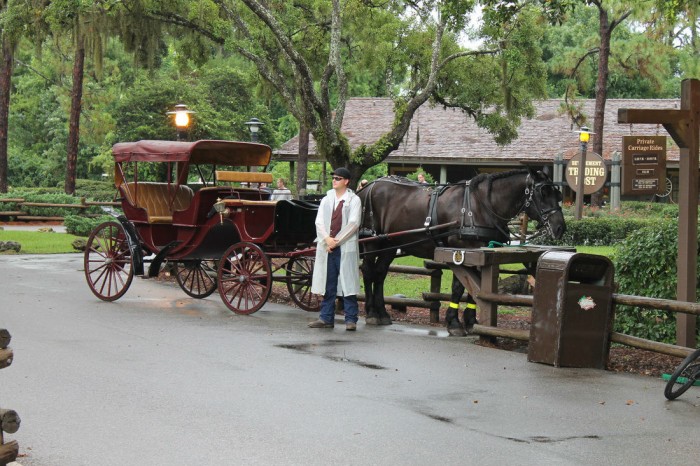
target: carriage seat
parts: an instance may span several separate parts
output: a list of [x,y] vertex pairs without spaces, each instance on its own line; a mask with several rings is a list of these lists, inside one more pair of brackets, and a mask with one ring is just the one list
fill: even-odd
[[272,173],[264,172],[246,172],[228,171],[216,170],[216,178],[218,182],[230,182],[253,183],[273,183],[273,177]]
[[136,207],[145,208],[149,223],[172,223],[172,215],[174,211],[185,210],[190,204],[194,196],[192,189],[185,185],[178,185],[165,183],[149,182],[140,182],[137,184],[133,183],[127,183],[126,188],[122,185],[120,188],[129,203]]

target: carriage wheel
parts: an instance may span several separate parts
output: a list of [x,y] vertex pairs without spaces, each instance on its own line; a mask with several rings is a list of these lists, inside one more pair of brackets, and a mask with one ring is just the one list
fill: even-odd
[[293,257],[286,265],[287,287],[291,298],[298,307],[309,312],[319,312],[322,298],[311,293],[312,279],[314,263],[314,257]]
[[176,262],[175,267],[175,273],[176,281],[185,293],[194,298],[201,299],[210,296],[217,288],[217,265],[215,260],[207,260],[195,259],[184,261]]
[[84,268],[86,279],[91,290],[97,297],[105,301],[113,301],[119,299],[128,289],[132,281],[134,272],[131,254],[125,231],[121,224],[112,221],[103,223],[96,227],[88,238],[84,256]]
[[664,193],[660,194],[656,195],[660,197],[665,197],[669,196],[672,192],[673,188],[673,186],[672,182],[670,178],[666,178],[665,183],[665,188]]
[[255,312],[265,304],[271,292],[272,276],[270,263],[261,248],[252,243],[243,242],[232,245],[225,253],[220,262],[218,272],[219,292],[225,304],[234,312],[238,314],[250,314]]

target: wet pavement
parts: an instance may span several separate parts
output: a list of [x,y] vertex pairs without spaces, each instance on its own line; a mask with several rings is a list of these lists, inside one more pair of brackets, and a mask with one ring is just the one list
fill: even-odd
[[251,316],[233,315],[215,294],[203,301],[188,297],[174,284],[136,278],[123,298],[110,304],[97,299],[85,284],[80,254],[44,256],[0,256],[0,326],[11,330],[14,364],[0,372],[0,406],[17,410],[23,420],[19,432],[5,437],[19,441],[22,465],[182,465],[473,464],[485,465],[698,464],[700,441],[695,433],[700,419],[700,389],[693,388],[676,402],[665,401],[662,380],[589,369],[564,369],[527,362],[526,354],[477,346],[474,338],[450,338],[442,329],[397,325],[369,329],[361,319],[357,332],[346,332],[339,318],[334,329],[311,330],[305,324],[317,316],[283,305],[269,304]]

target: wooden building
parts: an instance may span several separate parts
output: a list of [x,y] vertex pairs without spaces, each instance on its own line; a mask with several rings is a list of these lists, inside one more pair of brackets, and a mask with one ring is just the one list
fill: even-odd
[[[570,117],[562,110],[562,99],[549,99],[535,102],[536,114],[533,119],[524,119],[518,131],[519,137],[508,145],[500,146],[495,143],[491,134],[477,126],[473,120],[459,110],[425,104],[417,111],[401,146],[388,157],[389,174],[407,174],[422,169],[441,182],[453,182],[469,178],[478,173],[511,169],[527,164],[540,166],[553,165],[558,154],[567,161],[580,151],[577,128],[572,125]],[[348,100],[342,129],[352,147],[372,144],[388,131],[394,118],[393,103],[390,98],[352,98]],[[680,106],[680,99],[608,99],[606,106],[604,140],[602,157],[609,165],[614,152],[621,152],[623,136],[634,135],[643,136],[668,135],[662,126],[644,124],[626,125],[617,123],[618,108],[674,109]],[[677,191],[679,150],[669,135],[667,139],[667,176]],[[294,137],[273,153],[277,160],[295,161],[298,153],[298,138]],[[581,100],[582,110],[588,119],[586,123],[592,130],[595,100]],[[309,160],[317,160],[315,140],[311,136],[309,146]],[[588,147],[590,152],[596,135],[592,135]]]

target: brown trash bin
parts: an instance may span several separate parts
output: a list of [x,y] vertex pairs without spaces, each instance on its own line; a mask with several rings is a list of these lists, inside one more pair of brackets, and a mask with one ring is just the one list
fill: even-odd
[[541,255],[537,266],[528,354],[528,361],[550,364],[557,367],[606,368],[608,359],[613,317],[612,297],[613,289],[613,266],[610,260],[603,256],[572,252],[550,251]]

